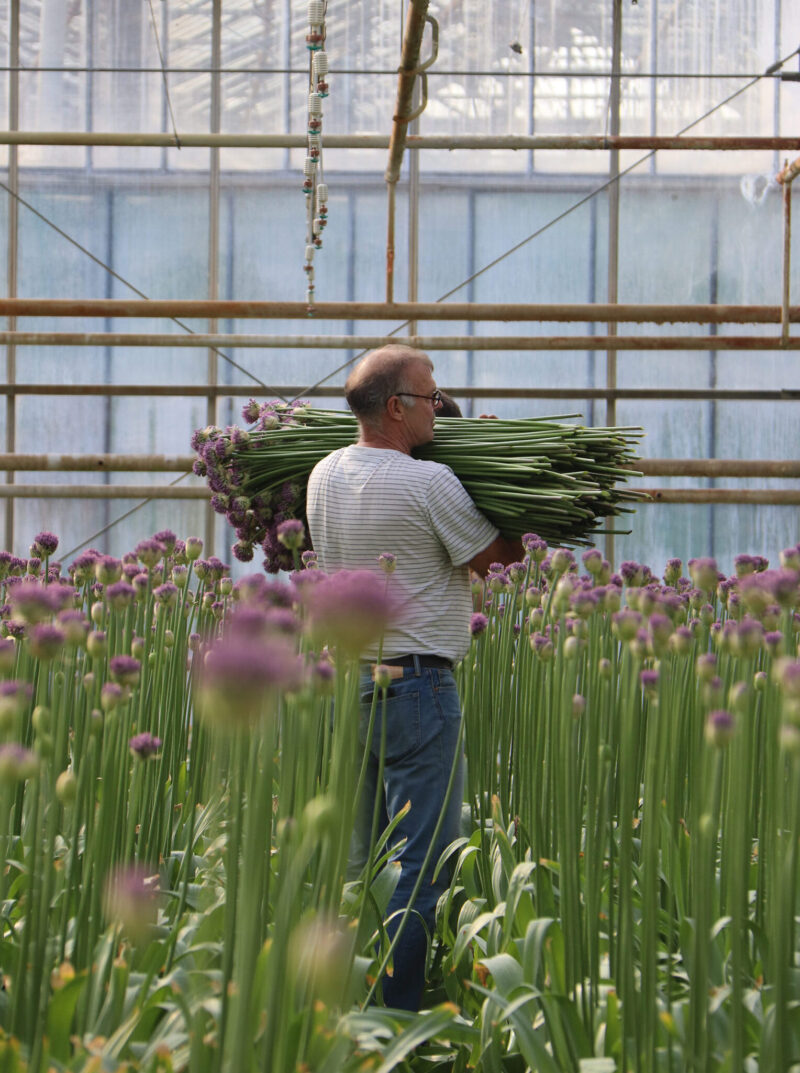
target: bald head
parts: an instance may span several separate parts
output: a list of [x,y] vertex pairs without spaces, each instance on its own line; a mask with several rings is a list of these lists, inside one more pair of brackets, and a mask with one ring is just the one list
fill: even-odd
[[[410,391],[409,377],[413,370],[421,365],[432,371],[433,363],[424,352],[402,344],[389,344],[366,355],[356,366],[345,383],[345,396],[350,409],[362,424],[376,425],[380,422],[386,403],[390,397]],[[404,405],[414,405],[414,398],[409,398],[407,404],[404,397]]]

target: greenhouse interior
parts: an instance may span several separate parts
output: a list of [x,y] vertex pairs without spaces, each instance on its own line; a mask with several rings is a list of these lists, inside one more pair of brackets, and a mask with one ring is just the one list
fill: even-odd
[[786,0],[586,0],[0,0],[0,305],[4,359],[0,501],[0,1071],[169,1072],[746,1073],[800,1070],[800,463],[797,445],[800,255],[791,197],[800,172],[800,7]]

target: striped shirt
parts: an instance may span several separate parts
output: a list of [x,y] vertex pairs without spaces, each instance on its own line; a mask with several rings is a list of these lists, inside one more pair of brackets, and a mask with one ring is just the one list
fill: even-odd
[[[499,531],[482,515],[450,468],[435,462],[419,460],[395,450],[352,445],[333,452],[314,467],[308,483],[307,514],[311,538],[321,568],[330,572],[342,569],[370,569],[380,572],[378,557],[386,552],[396,555],[396,569],[389,579],[390,591],[401,602],[401,613],[383,638],[383,659],[408,654],[436,654],[458,662],[469,648],[469,624],[472,607],[468,563],[495,539]],[[377,643],[366,651],[365,658],[377,657]]]

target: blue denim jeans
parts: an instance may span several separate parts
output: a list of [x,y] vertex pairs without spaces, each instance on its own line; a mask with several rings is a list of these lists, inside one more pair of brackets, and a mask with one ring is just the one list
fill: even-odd
[[[393,858],[401,863],[401,875],[388,907],[387,916],[406,907],[422,867],[443,807],[458,741],[461,721],[460,702],[453,673],[448,669],[408,667],[388,687],[385,706],[386,740],[382,786],[377,786],[384,705],[380,693],[377,698],[372,742],[367,742],[369,719],[374,685],[368,671],[360,677],[360,736],[363,747],[369,751],[366,781],[350,849],[349,875],[357,876],[366,864],[375,798],[379,799],[378,836],[408,800],[412,808],[392,834],[393,845],[405,837],[406,841]],[[437,900],[449,884],[448,870],[444,868],[434,884],[432,876],[441,852],[458,836],[463,792],[463,752],[460,748],[455,778],[439,837],[414,904],[415,911],[407,920],[393,956],[393,974],[382,979],[385,1005],[410,1010],[419,1010],[424,984],[426,952],[426,934],[417,912],[432,933]],[[400,921],[400,913],[387,930],[392,937]]]

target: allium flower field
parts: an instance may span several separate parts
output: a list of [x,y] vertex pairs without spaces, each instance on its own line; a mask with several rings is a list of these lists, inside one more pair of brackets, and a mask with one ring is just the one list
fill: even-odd
[[[759,556],[738,556],[732,577],[710,560],[668,561],[660,578],[633,562],[614,572],[592,548],[576,561],[529,533],[524,560],[476,584],[470,654],[459,669],[468,767],[463,834],[438,864],[453,876],[431,937],[426,1007],[419,1015],[382,1007],[379,980],[392,969],[383,915],[400,866],[392,859],[391,832],[377,841],[366,871],[356,882],[344,882],[350,831],[361,782],[356,661],[395,610],[391,548],[375,570],[325,577],[307,551],[300,568],[283,580],[254,574],[234,583],[220,561],[165,529],[118,560],[89,550],[65,568],[55,561],[57,537],[41,532],[29,559],[0,553],[0,1070],[356,1071],[786,1071],[800,1062],[800,975],[798,969],[798,832],[800,831],[800,548],[787,548],[774,568]],[[382,690],[376,691],[368,731],[381,735]],[[287,549],[300,567],[302,535],[292,531]]]

